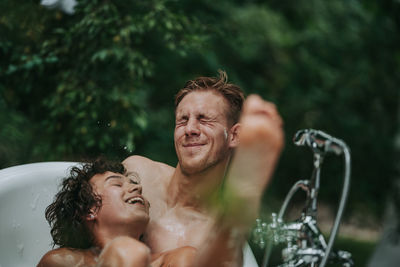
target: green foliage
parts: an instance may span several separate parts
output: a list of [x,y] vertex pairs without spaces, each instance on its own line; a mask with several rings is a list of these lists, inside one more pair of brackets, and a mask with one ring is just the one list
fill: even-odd
[[[291,140],[297,129],[310,128],[320,129],[346,141],[352,150],[353,164],[352,186],[349,212],[372,210],[377,214],[381,214],[383,204],[388,195],[384,188],[389,188],[395,176],[396,159],[394,138],[398,129],[398,106],[400,97],[397,85],[400,81],[400,76],[395,72],[400,66],[400,50],[396,48],[399,41],[399,30],[400,24],[396,17],[400,12],[389,13],[384,6],[378,5],[373,9],[356,1],[315,1],[286,2],[274,1],[267,3],[232,6],[226,12],[226,20],[223,24],[225,36],[214,36],[213,53],[215,57],[209,69],[225,68],[234,82],[238,83],[250,93],[257,93],[276,103],[285,121],[286,147],[273,183],[268,193],[284,194],[290,189],[291,183],[300,178],[307,178],[311,175],[312,161],[311,153],[305,149],[294,147]],[[323,165],[320,198],[331,203],[336,203],[340,195],[343,168],[342,161],[333,157],[328,157]]]
[[[81,0],[76,8],[76,15],[67,16],[55,11],[44,10],[38,6],[32,12],[44,14],[44,18],[33,21],[33,25],[28,23],[17,31],[25,31],[29,37],[12,38],[1,42],[1,46],[9,61],[3,66],[2,78],[5,82],[2,86],[2,94],[9,108],[17,109],[34,122],[32,131],[36,142],[31,156],[43,160],[62,158],[72,158],[78,155],[94,156],[100,153],[123,156],[135,150],[136,138],[142,134],[147,125],[148,117],[145,111],[146,92],[144,79],[153,75],[154,66],[157,60],[153,55],[153,50],[164,49],[171,53],[183,54],[196,37],[186,30],[190,25],[192,30],[202,31],[189,18],[171,10],[167,1],[159,0],[142,2],[138,1],[128,4],[124,1],[89,1]],[[15,21],[2,24],[5,32],[12,33]],[[35,27],[43,30],[29,34]]]
[[[316,0],[306,1],[221,1],[217,3],[208,0],[179,2],[171,0],[129,1],[80,0],[74,15],[70,16],[40,7],[36,1],[6,1],[0,2],[0,10],[13,10],[0,17],[0,108],[3,113],[0,122],[7,127],[0,134],[0,167],[37,160],[79,160],[82,155],[92,156],[103,153],[120,159],[133,152],[171,164],[176,164],[173,142],[173,97],[186,80],[201,75],[215,75],[218,69],[226,70],[232,82],[240,85],[248,93],[256,93],[276,103],[285,121],[286,147],[274,180],[268,192],[282,197],[296,179],[310,176],[312,159],[310,151],[292,146],[291,138],[298,129],[309,128],[320,129],[346,141],[352,150],[353,162],[353,179],[348,212],[372,210],[379,216],[396,172],[396,153],[394,142],[398,127],[398,117],[400,53],[398,46],[400,42],[399,4],[395,0],[375,1]],[[335,157],[328,157],[323,165],[320,198],[336,204],[341,183],[342,161]]]

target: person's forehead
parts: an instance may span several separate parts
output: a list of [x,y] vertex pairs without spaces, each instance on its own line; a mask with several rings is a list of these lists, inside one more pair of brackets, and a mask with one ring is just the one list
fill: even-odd
[[110,171],[106,171],[108,172],[96,174],[90,179],[90,183],[95,184],[105,183],[107,180],[112,179],[124,179],[125,176],[119,173],[115,173]]
[[228,102],[220,93],[210,90],[198,90],[189,93],[183,97],[177,108],[177,113],[181,112],[188,108],[193,109],[199,108],[201,111],[208,112],[212,111],[217,112],[221,112],[225,113],[228,108]]

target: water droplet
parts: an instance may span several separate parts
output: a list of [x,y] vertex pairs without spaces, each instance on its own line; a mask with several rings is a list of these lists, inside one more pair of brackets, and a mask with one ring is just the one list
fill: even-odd
[[40,196],[39,194],[37,195],[36,196],[32,203],[30,203],[30,208],[31,206],[32,211],[36,210],[37,204]]
[[22,225],[18,223],[14,220],[13,219],[12,224],[13,229],[18,230],[18,228],[22,227],[20,226]]
[[123,146],[125,147],[122,149],[127,150],[127,146]]
[[108,123],[107,126],[110,127],[111,125],[112,124]]
[[20,257],[23,257],[24,248],[24,244],[22,243],[18,243],[20,244],[17,244],[18,253]]
[[97,121],[97,124],[100,125],[100,121]]

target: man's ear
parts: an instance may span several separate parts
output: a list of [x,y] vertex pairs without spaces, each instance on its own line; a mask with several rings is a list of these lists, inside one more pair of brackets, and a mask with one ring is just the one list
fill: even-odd
[[239,137],[241,125],[240,123],[236,123],[230,128],[228,137],[229,147],[232,148],[236,148],[239,144]]

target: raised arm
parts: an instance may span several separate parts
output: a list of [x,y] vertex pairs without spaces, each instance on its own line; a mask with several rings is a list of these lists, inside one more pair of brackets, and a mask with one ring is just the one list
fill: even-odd
[[216,215],[217,219],[213,229],[198,252],[195,266],[242,266],[241,251],[246,240],[250,228],[258,215],[262,195],[271,178],[283,147],[284,135],[282,128],[282,120],[279,115],[274,104],[264,101],[260,97],[252,95],[245,101],[241,118],[240,143],[233,158],[222,193],[220,205]]
[[226,183],[224,190],[226,204],[235,220],[236,225],[238,219],[246,224],[253,223],[258,215],[262,195],[271,179],[284,144],[283,122],[274,104],[263,100],[258,96],[252,95],[247,98],[244,104],[241,120],[240,143],[236,151],[229,170]]

